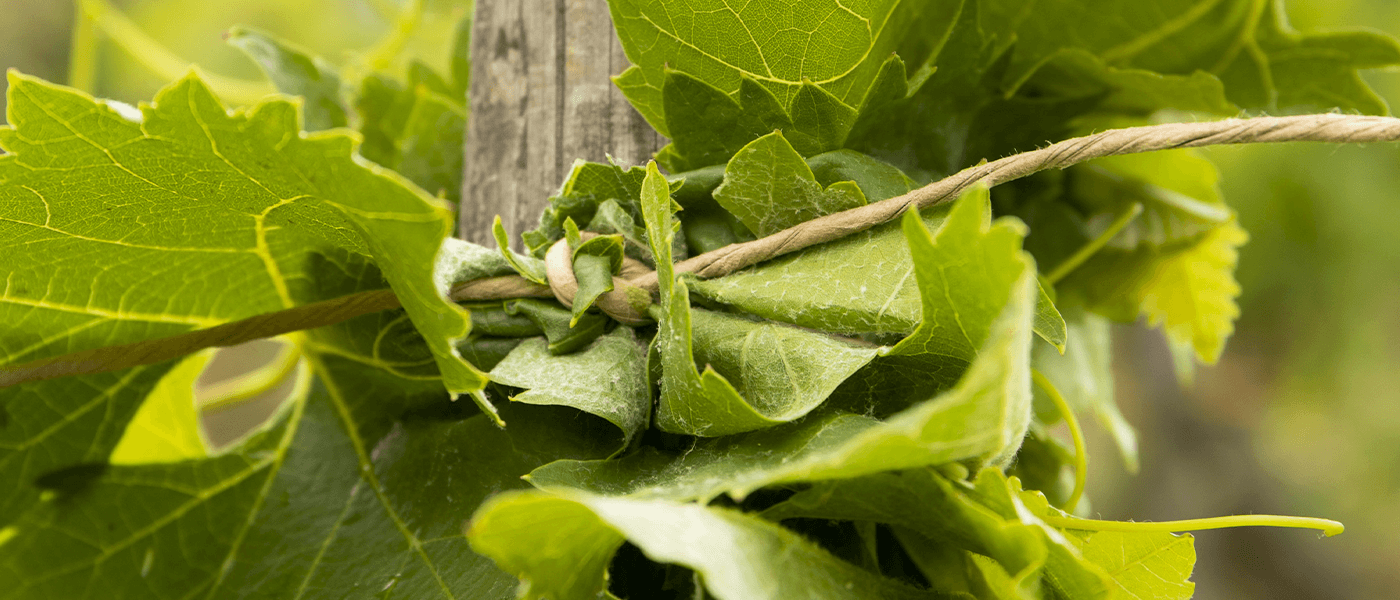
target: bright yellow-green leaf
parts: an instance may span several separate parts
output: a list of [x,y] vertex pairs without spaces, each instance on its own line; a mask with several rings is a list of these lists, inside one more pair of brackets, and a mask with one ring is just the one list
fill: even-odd
[[215,350],[206,350],[189,356],[168,373],[143,401],[111,455],[110,462],[115,465],[153,464],[205,458],[209,453],[196,408],[195,385],[200,375],[213,357]]

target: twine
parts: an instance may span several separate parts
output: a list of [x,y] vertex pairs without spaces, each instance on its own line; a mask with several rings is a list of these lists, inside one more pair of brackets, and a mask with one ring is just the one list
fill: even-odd
[[[1195,123],[1174,123],[1110,130],[1064,141],[969,168],[910,192],[872,204],[820,217],[753,241],[734,244],[676,263],[675,271],[713,279],[795,251],[848,236],[896,219],[911,207],[927,208],[950,200],[981,180],[993,186],[1053,168],[1062,169],[1097,158],[1162,150],[1227,145],[1306,141],[1336,143],[1390,142],[1400,140],[1400,119],[1361,115],[1321,114],[1284,117],[1264,117]],[[173,337],[78,352],[0,368],[0,387],[63,376],[102,372],[159,362],[209,347],[223,346],[331,324],[365,314],[401,307],[390,290],[377,290],[254,317]],[[556,262],[548,271],[548,288],[515,275],[489,278],[459,284],[448,294],[451,301],[481,301],[528,297],[553,297],[570,307],[577,291],[571,261]],[[599,307],[624,323],[641,324],[634,307],[626,302],[628,287],[655,293],[659,286],[656,273],[632,260],[624,265],[623,277],[614,277],[613,299],[599,299]],[[626,309],[616,305],[619,298]]]

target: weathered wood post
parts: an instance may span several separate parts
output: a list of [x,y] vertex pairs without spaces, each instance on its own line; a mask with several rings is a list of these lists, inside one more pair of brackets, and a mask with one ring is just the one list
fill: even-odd
[[512,236],[536,226],[538,216],[576,158],[602,162],[610,154],[621,163],[640,164],[661,146],[662,139],[628,103],[608,78],[628,66],[612,26],[606,0],[476,0],[471,45],[471,85],[468,94],[470,113],[466,142],[460,226],[463,239],[492,246],[490,224],[498,213]]

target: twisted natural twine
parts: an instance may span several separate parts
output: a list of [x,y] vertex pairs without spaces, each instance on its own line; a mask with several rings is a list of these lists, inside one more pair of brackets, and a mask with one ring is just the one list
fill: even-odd
[[[820,217],[756,240],[729,245],[675,264],[676,273],[692,273],[701,278],[715,278],[795,251],[835,240],[893,220],[911,207],[927,208],[951,199],[981,180],[993,186],[1053,168],[1061,169],[1096,158],[1161,150],[1237,144],[1307,141],[1358,143],[1400,140],[1400,118],[1332,114],[1285,117],[1265,117],[1196,123],[1175,123],[1110,130],[1057,143],[968,168],[916,190],[872,204]],[[655,271],[629,278],[631,284],[654,293],[659,288]],[[550,269],[551,282],[555,276],[572,278],[572,270]],[[556,297],[570,307],[573,295],[556,292]],[[521,293],[529,282],[518,277]],[[503,286],[502,291],[507,294],[516,291]]]
[[[949,200],[979,181],[994,186],[1052,168],[1061,169],[1097,158],[1162,150],[1223,145],[1304,141],[1339,143],[1387,142],[1400,140],[1400,119],[1360,115],[1322,114],[1285,117],[1264,117],[1195,123],[1176,123],[1117,129],[1072,139],[972,167],[908,193],[868,205],[814,219],[757,240],[729,245],[675,264],[676,273],[693,273],[700,278],[714,278],[811,246],[839,239],[897,218],[910,207],[930,207]],[[365,314],[401,306],[389,290],[378,290],[264,315],[172,337],[86,351],[0,368],[0,387],[63,376],[101,372],[160,362],[209,347],[222,346],[331,324]],[[466,282],[453,289],[448,298],[458,302],[553,296],[570,307],[577,289],[570,261],[556,257],[548,270],[549,288],[513,275]],[[622,277],[615,278],[614,299],[599,300],[600,309],[626,323],[638,324],[634,309],[617,307],[617,299],[626,297],[626,287],[638,287],[653,293],[659,288],[655,271],[637,272],[637,264],[630,264]]]

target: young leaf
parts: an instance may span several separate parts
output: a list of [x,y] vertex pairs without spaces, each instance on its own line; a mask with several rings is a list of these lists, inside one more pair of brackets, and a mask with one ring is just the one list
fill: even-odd
[[541,257],[550,244],[564,236],[563,224],[566,219],[572,219],[584,229],[593,230],[591,224],[601,204],[609,200],[615,201],[634,222],[640,222],[642,217],[638,201],[645,170],[639,167],[624,168],[614,164],[595,163],[578,160],[574,164],[569,174],[558,193],[550,198],[550,204],[540,217],[540,224],[537,229],[525,232],[521,236],[531,253]]
[[[1003,268],[977,273],[972,279],[1004,293],[1001,302],[976,294],[973,304],[949,310],[965,319],[946,341],[937,337],[952,315],[928,314],[928,325],[896,349],[898,357],[914,363],[935,359],[936,352],[960,352],[965,341],[979,342],[957,384],[942,394],[930,387],[922,387],[923,401],[885,421],[842,413],[825,413],[796,424],[698,443],[678,457],[647,450],[618,460],[584,463],[563,461],[532,471],[531,482],[544,489],[584,489],[597,493],[678,499],[712,498],[725,492],[737,498],[772,483],[845,478],[890,470],[941,464],[958,460],[1001,461],[1014,453],[1030,421],[1029,356],[1036,280],[1028,257],[1016,249]],[[963,198],[957,230],[949,232],[946,224],[936,243],[913,210],[906,214],[902,224],[916,253],[928,255],[967,249],[962,244],[987,232],[984,216],[985,190]],[[940,266],[934,261],[918,261],[920,284],[936,295],[950,292],[938,284]],[[991,235],[1020,243],[1018,229],[1003,222],[991,230]],[[980,247],[972,255],[995,254]],[[668,331],[662,328],[659,337],[664,345]],[[649,218],[653,236],[661,234]]]
[[824,187],[843,181],[854,181],[870,202],[876,202],[905,193],[917,187],[916,183],[896,167],[878,159],[850,150],[842,149],[816,155],[806,160],[817,182]]
[[[535,492],[516,492],[496,497],[484,505],[473,518],[468,534],[474,549],[495,559],[503,568],[522,578],[522,598],[550,598],[554,600],[581,600],[598,597],[606,583],[605,567],[624,539],[636,545],[654,560],[686,566],[696,571],[713,597],[728,600],[774,600],[797,597],[818,600],[878,598],[900,599],[933,598],[940,596],[885,578],[838,559],[792,531],[739,512],[693,504],[600,497],[582,493],[551,495]],[[551,553],[536,552],[540,548],[551,548]]]
[[[756,323],[739,317],[690,308],[686,282],[675,279],[670,250],[674,228],[669,184],[651,162],[642,188],[642,206],[660,283],[660,305],[651,308],[658,323],[657,343],[663,372],[656,421],[662,431],[707,436],[718,436],[769,427],[801,417],[817,407],[845,379],[874,357],[876,349],[855,347],[818,334],[780,325]],[[697,357],[707,363],[702,373],[696,370]],[[737,386],[720,371],[727,371]]]
[[164,89],[139,125],[126,120],[85,95],[11,72],[9,92],[10,128],[0,130],[0,143],[9,153],[0,159],[0,192],[4,198],[0,248],[28,268],[13,272],[7,297],[0,301],[0,318],[25,325],[6,330],[3,362],[12,363],[121,343],[164,337],[340,295],[322,295],[311,272],[326,260],[349,262],[370,256],[434,351],[447,389],[454,393],[477,392],[486,378],[458,356],[452,344],[470,330],[466,314],[434,283],[434,263],[443,241],[453,229],[450,211],[389,173],[355,163],[351,138],[336,134],[298,135],[296,105],[274,99],[231,115],[195,75]]
[[551,353],[557,355],[568,354],[587,345],[601,335],[610,322],[608,317],[600,313],[586,313],[575,320],[571,312],[556,303],[532,299],[519,299],[505,302],[505,311],[512,315],[521,315],[534,322],[538,329],[543,331],[548,341],[548,348]]
[[1189,247],[1159,251],[1141,248],[1132,252],[1101,252],[1064,281],[1069,288],[1082,290],[1088,298],[1090,308],[1119,320],[1132,320],[1144,315],[1152,327],[1161,326],[1169,341],[1180,346],[1194,348],[1196,356],[1203,362],[1214,363],[1223,351],[1225,341],[1233,331],[1233,322],[1240,312],[1234,300],[1241,290],[1232,276],[1238,259],[1237,248],[1248,240],[1247,234],[1233,221],[1214,229]]
[[[613,276],[618,273],[622,266],[624,258],[623,237],[617,234],[596,236],[586,241],[579,241],[576,246],[573,237],[578,235],[577,229],[573,228],[570,243],[572,250],[572,269],[579,286],[572,309],[573,313],[571,324],[575,324],[598,297],[614,289]],[[573,226],[572,220],[566,220],[566,229]]]
[[757,139],[742,148],[728,161],[723,182],[712,194],[720,205],[737,217],[757,236],[766,236],[817,217],[865,205],[867,201],[858,188],[852,189],[833,185],[824,189],[817,182],[812,170],[779,132],[774,132]]
[[336,67],[317,56],[312,56],[267,33],[236,26],[227,32],[225,38],[227,42],[247,54],[263,71],[280,92],[304,98],[303,116],[306,131],[318,131],[347,125],[347,115],[341,99],[341,83]]
[[525,340],[489,372],[491,379],[498,384],[525,389],[510,400],[527,404],[567,406],[604,418],[622,430],[624,447],[648,426],[651,412],[651,392],[646,371],[646,347],[637,340],[629,328],[621,327],[596,339],[590,345],[571,354],[557,355],[549,352],[546,342],[539,338]]
[[1067,532],[1069,538],[1076,543],[1085,561],[1097,565],[1109,574],[1122,597],[1151,597],[1166,600],[1186,600],[1194,596],[1195,584],[1189,580],[1196,558],[1192,536],[1188,534],[1178,535],[1162,532],[1123,533],[1125,532],[1090,532],[1080,538],[1075,532]]
[[544,261],[534,256],[520,254],[509,248],[509,237],[498,214],[493,222],[492,231],[499,250],[502,256],[519,275],[534,283],[542,285],[549,285]]

